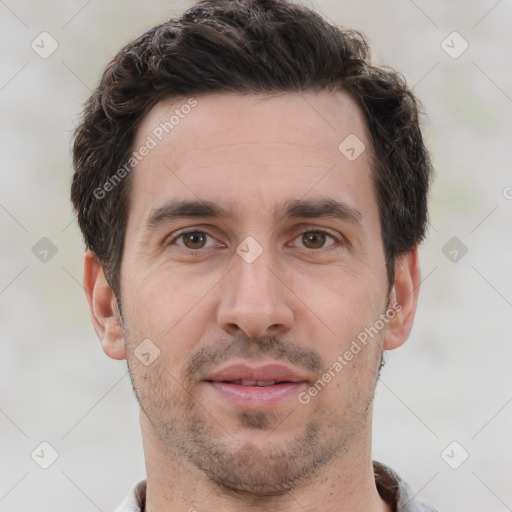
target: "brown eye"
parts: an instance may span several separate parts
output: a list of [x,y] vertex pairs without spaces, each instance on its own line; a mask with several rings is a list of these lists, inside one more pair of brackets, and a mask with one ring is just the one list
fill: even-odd
[[307,248],[314,249],[318,249],[323,247],[326,241],[326,234],[322,232],[318,231],[310,231],[302,234],[302,241]]
[[189,232],[182,235],[183,242],[186,247],[190,249],[200,249],[204,247],[206,243],[207,239],[206,233],[200,232]]

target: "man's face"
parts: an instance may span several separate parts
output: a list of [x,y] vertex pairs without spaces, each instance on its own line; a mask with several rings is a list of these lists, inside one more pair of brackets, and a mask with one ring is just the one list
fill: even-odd
[[[382,357],[382,329],[349,360],[343,357],[359,334],[374,326],[387,305],[387,282],[376,195],[370,175],[370,151],[361,114],[347,94],[322,92],[301,95],[287,94],[268,99],[253,95],[239,96],[228,94],[197,97],[197,107],[180,110],[186,101],[164,100],[153,108],[137,132],[135,151],[152,139],[158,143],[134,169],[121,276],[121,298],[126,355],[140,406],[163,446],[229,488],[270,494],[289,489],[347,447],[370,423],[371,403]],[[352,162],[337,147],[352,133],[365,144],[366,150]],[[189,112],[158,142],[158,127],[169,120],[175,109]],[[137,347],[146,339],[144,360],[161,353],[147,366],[135,355]],[[314,393],[307,391],[331,368],[331,378]],[[178,212],[177,203],[200,202]],[[332,370],[341,355],[343,369]]]

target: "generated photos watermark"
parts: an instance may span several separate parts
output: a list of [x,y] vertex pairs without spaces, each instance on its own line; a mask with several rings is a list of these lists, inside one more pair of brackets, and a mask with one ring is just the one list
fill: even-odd
[[368,343],[372,339],[380,333],[389,321],[395,318],[397,312],[401,311],[402,307],[400,303],[395,302],[385,313],[382,313],[372,326],[366,328],[358,334],[356,339],[353,340],[349,348],[343,354],[339,355],[336,360],[316,382],[305,391],[299,393],[298,398],[299,402],[304,405],[308,404],[311,400],[311,398],[316,396],[320,392],[341,372]]
[[132,171],[134,167],[148,155],[164,138],[168,134],[187,116],[198,103],[195,98],[189,98],[187,102],[175,109],[167,121],[161,123],[155,127],[142,145],[137,150],[133,151],[131,155],[121,167],[100,186],[94,189],[93,193],[97,200],[101,200],[118,185]]

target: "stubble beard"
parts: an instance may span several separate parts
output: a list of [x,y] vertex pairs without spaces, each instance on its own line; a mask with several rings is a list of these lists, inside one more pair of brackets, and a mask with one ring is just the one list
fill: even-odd
[[301,433],[285,443],[272,443],[274,431],[279,432],[279,424],[287,419],[275,411],[241,411],[238,417],[240,426],[258,434],[267,431],[268,442],[263,450],[250,441],[238,442],[220,422],[201,405],[190,385],[184,386],[163,367],[157,367],[141,376],[134,366],[135,362],[127,359],[134,390],[141,407],[161,441],[173,452],[202,471],[225,492],[256,497],[274,496],[285,494],[315,474],[346,447],[371,408],[379,372],[383,364],[382,349],[377,355],[381,363],[376,369],[375,383],[350,401],[351,411],[346,410],[347,406],[311,414]]

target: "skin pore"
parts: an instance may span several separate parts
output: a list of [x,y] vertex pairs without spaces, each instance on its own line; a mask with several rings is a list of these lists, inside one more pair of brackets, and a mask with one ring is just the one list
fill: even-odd
[[[408,338],[415,311],[420,280],[417,249],[397,260],[394,286],[389,294],[377,201],[370,170],[371,152],[362,116],[354,101],[344,91],[300,94],[258,95],[210,94],[196,97],[197,104],[133,169],[121,278],[122,319],[98,261],[88,252],[85,259],[84,283],[95,328],[106,354],[115,359],[127,359],[139,405],[147,473],[146,512],[185,511],[331,511],[360,512],[391,510],[376,491],[371,459],[371,428],[372,402],[383,352],[400,346]],[[210,376],[233,362],[254,368],[276,362],[300,377],[296,392],[272,405],[239,404],[210,384]],[[314,385],[366,328],[372,327],[395,302],[401,306],[377,333],[307,404],[300,402],[297,395]],[[139,128],[133,148],[140,148],[186,99],[173,98],[156,104]],[[339,143],[354,133],[367,147],[353,162],[338,150]],[[136,349],[145,339],[157,357],[147,366],[136,356]]]

